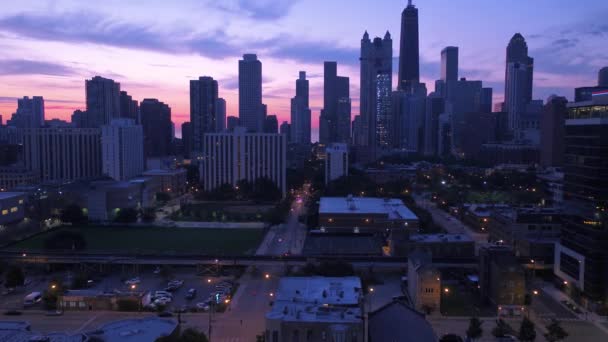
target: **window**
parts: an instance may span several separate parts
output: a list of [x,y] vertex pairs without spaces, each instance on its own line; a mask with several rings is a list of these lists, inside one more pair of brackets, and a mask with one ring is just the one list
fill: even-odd
[[17,202],[20,204],[23,204],[24,202],[25,201],[21,199]]
[[10,209],[11,213],[14,213],[18,211],[18,207],[13,207]]

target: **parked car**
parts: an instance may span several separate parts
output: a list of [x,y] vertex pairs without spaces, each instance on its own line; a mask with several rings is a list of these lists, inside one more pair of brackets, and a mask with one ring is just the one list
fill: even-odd
[[166,305],[170,303],[171,303],[172,299],[167,297],[161,297],[154,300],[154,304],[159,305]]
[[59,316],[63,315],[63,311],[59,310],[54,310],[56,311],[47,311],[45,315],[48,316]]
[[24,307],[27,307],[32,306],[38,303],[42,300],[42,296],[41,292],[33,292],[29,294],[24,298]]
[[136,285],[140,283],[141,281],[139,277],[136,277],[125,281],[125,285]]
[[153,297],[167,297],[172,298],[173,296],[173,294],[169,292],[160,290],[155,292]]
[[209,304],[204,302],[201,302],[196,304],[196,307],[198,310],[207,311],[210,309],[210,305]]
[[190,289],[189,289],[186,295],[186,299],[194,299],[197,293],[197,290],[192,288]]

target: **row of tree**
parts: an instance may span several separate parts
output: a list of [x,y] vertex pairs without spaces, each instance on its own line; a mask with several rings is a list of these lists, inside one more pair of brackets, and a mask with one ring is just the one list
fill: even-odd
[[[525,342],[534,342],[537,336],[534,323],[527,317],[524,317],[521,323],[517,336],[520,341]],[[546,327],[547,331],[544,335],[545,339],[550,342],[556,342],[564,340],[569,335],[554,318]],[[501,319],[496,320],[496,326],[491,330],[492,335],[497,338],[512,336],[516,334],[516,332],[508,323]],[[482,323],[484,323],[474,316],[470,320],[466,335],[469,340],[474,341],[482,337],[483,334]]]

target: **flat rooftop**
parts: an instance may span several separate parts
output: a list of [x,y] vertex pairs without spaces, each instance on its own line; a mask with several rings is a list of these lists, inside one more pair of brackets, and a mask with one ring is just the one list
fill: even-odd
[[171,175],[175,175],[188,172],[184,169],[150,169],[152,170],[147,170],[142,173],[143,176],[158,176]]
[[150,317],[141,319],[130,319],[113,322],[107,324],[94,331],[87,333],[88,336],[100,337],[104,342],[147,341],[153,341],[160,337],[171,334],[177,328],[177,322],[173,320],[163,319],[156,317]]
[[16,197],[20,197],[25,195],[25,193],[21,192],[0,192],[0,200],[16,198]]
[[361,321],[361,314],[359,303],[361,293],[361,280],[357,277],[282,277],[280,283],[272,309],[266,316],[269,319],[277,319],[288,321],[327,322],[357,323]]
[[474,242],[468,235],[464,234],[414,234],[410,236],[410,241],[424,243],[428,243],[449,242],[453,243],[460,242]]
[[389,219],[401,220],[417,220],[418,218],[410,209],[406,207],[402,201],[398,199],[391,199],[367,197],[350,197],[323,197],[320,199],[319,214],[355,214],[359,215],[370,214],[386,214]]

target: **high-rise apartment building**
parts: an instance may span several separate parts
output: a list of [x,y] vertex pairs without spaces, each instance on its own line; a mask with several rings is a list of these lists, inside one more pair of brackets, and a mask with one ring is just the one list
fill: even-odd
[[248,131],[255,132],[263,132],[265,116],[262,100],[262,64],[257,58],[256,54],[244,54],[242,60],[239,60],[239,115],[240,125],[247,128]]
[[144,154],[146,158],[153,157],[162,157],[170,155],[171,151],[171,144],[173,137],[173,128],[171,120],[171,108],[166,104],[156,99],[144,99],[140,105],[141,117],[144,135]]
[[286,136],[281,134],[275,134],[248,132],[243,127],[236,127],[234,132],[214,133],[204,134],[202,162],[200,168],[201,181],[205,190],[209,191],[217,188],[224,184],[237,185],[239,181],[246,180],[252,183],[261,178],[267,178],[273,181],[284,195],[286,191]]
[[291,134],[291,126],[287,121],[283,121],[280,126],[279,130],[282,135],[286,136],[288,142],[291,141],[292,141]]
[[459,52],[458,47],[450,46],[444,48],[441,52],[441,80],[445,82],[452,81],[457,81],[458,79],[459,56]]
[[[319,135],[321,143],[326,144],[337,142],[350,143],[350,101],[349,78],[337,75],[337,62],[324,62],[324,105],[319,119],[320,133]],[[348,125],[344,124],[347,120],[348,115]]]
[[23,146],[25,166],[39,175],[42,182],[61,183],[102,176],[101,152],[101,130],[97,128],[32,128],[23,130]]
[[311,140],[311,111],[309,107],[309,82],[306,78],[306,73],[300,70],[299,77],[296,81],[296,95],[291,100],[291,123],[290,127],[292,131],[290,137],[291,137],[290,142],[298,144],[310,144]]
[[90,80],[85,80],[86,96],[86,113],[89,117],[88,121],[89,125],[88,127],[97,128],[110,123],[112,119],[121,117],[120,94],[120,84],[111,79],[107,79],[99,76],[95,76]]
[[408,0],[408,4],[402,13],[401,22],[400,54],[399,61],[399,77],[397,85],[399,90],[407,90],[420,81],[419,72],[419,39],[418,16],[418,9],[413,5],[411,0]]
[[140,124],[141,122],[139,115],[139,105],[138,101],[134,100],[126,91],[120,91],[120,112],[122,118],[126,118],[133,119],[135,123]]
[[102,173],[118,181],[128,180],[141,174],[144,170],[143,131],[142,125],[137,125],[133,119],[123,118],[114,120],[109,124],[101,127],[102,169]]
[[31,98],[27,97],[27,96],[17,100],[18,106],[16,111],[12,116],[11,120],[8,120],[7,125],[19,128],[37,128],[45,126],[45,116],[44,99],[40,96],[35,96]]
[[334,143],[326,147],[325,154],[325,184],[344,176],[348,176],[348,169],[349,165],[348,158],[348,145],[343,143]]
[[366,135],[365,142],[365,146],[384,148],[389,148],[392,144],[390,130],[392,117],[391,112],[392,72],[392,40],[388,30],[383,38],[376,37],[373,41],[370,40],[369,35],[366,30],[361,41],[360,72],[360,114],[363,121],[363,131],[356,133]]
[[190,122],[184,122],[181,126],[182,140],[184,155],[186,158],[190,158],[192,150],[192,126]]
[[541,114],[540,127],[540,158],[541,166],[546,167],[561,167],[563,163],[564,149],[564,131],[565,119],[568,112],[567,106],[568,100],[564,97],[551,96],[547,101]]
[[200,152],[203,148],[202,143],[204,134],[209,133],[218,132],[218,112],[217,108],[218,100],[218,82],[212,78],[205,76],[198,79],[190,81],[190,120],[192,127],[192,151]]
[[226,100],[223,98],[218,98],[216,102],[216,111],[217,117],[216,124],[217,122],[216,128],[216,132],[221,132],[225,130],[226,130]]

